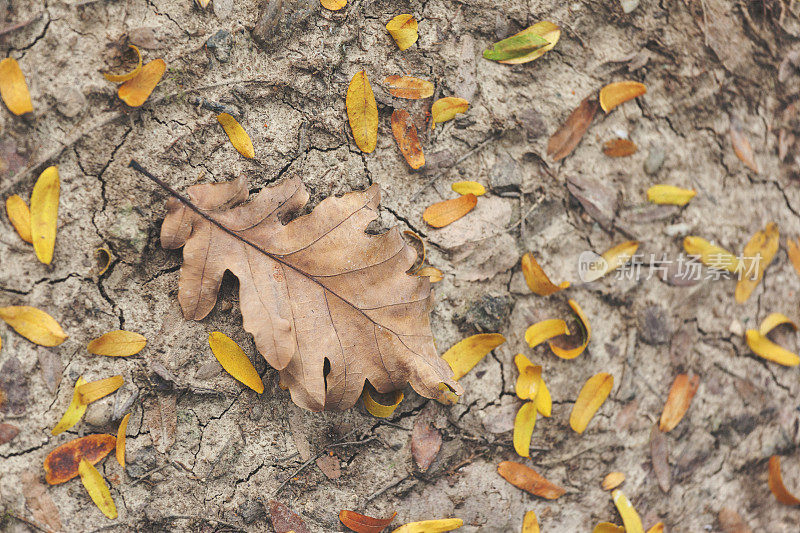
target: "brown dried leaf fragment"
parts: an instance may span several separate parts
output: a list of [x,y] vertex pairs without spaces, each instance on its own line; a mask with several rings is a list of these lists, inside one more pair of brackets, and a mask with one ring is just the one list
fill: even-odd
[[392,131],[399,149],[407,162],[412,169],[418,169],[425,164],[425,159],[421,144],[418,135],[417,129],[409,113],[405,110],[399,109],[395,109],[391,116]]
[[606,156],[611,157],[626,157],[634,154],[638,149],[635,143],[628,139],[620,138],[616,138],[605,142],[603,145],[603,151]]
[[511,484],[534,495],[547,499],[556,499],[564,494],[566,490],[552,483],[536,472],[532,469],[522,464],[509,461],[502,461],[498,467],[498,473]]
[[270,520],[276,533],[311,533],[311,531],[299,515],[295,513],[282,503],[275,500],[269,500],[269,508]]
[[718,518],[720,525],[724,531],[724,533],[752,533],[752,531],[736,511],[728,507],[724,507],[719,511]]
[[768,486],[778,502],[785,505],[792,506],[800,505],[800,500],[790,492],[785,486],[783,482],[781,470],[780,457],[776,455],[770,456],[768,467]]
[[11,424],[5,423],[0,423],[0,445],[4,444],[11,441],[17,436],[19,432],[19,428]]
[[60,513],[45,485],[40,482],[38,477],[32,470],[24,470],[20,475],[22,492],[25,498],[26,505],[30,511],[32,516],[35,521],[48,527],[53,531],[62,531],[63,527],[60,518]]
[[394,97],[408,99],[419,99],[431,97],[434,92],[433,82],[410,76],[391,75],[385,78],[384,81],[390,94]]
[[654,424],[651,430],[650,437],[650,447],[652,466],[659,486],[664,493],[668,493],[670,489],[671,479],[670,470],[668,460],[668,442],[664,433],[659,430],[658,426]]
[[412,455],[417,466],[421,472],[426,472],[436,457],[440,449],[442,442],[442,438],[441,434],[436,428],[432,427],[425,417],[421,416],[417,418],[413,427],[411,438],[411,447]]
[[659,427],[662,432],[668,432],[675,428],[682,419],[690,406],[691,402],[699,387],[699,376],[695,375],[690,377],[686,374],[679,374],[675,379],[672,385],[660,419]]
[[94,465],[101,460],[116,447],[116,437],[108,434],[94,434],[66,442],[49,453],[44,462],[44,469],[46,473],[46,480],[50,485],[63,483],[79,475],[78,469],[81,459],[85,459]]
[[599,107],[599,102],[590,96],[584,99],[574,111],[569,116],[566,121],[549,139],[547,149],[547,155],[551,157],[553,161],[559,161],[571,153],[578,144],[588,128],[595,116]]
[[391,517],[382,519],[378,518],[374,518],[351,510],[342,510],[339,514],[340,521],[349,529],[358,533],[381,533],[393,520],[397,513],[395,511]]
[[743,132],[741,124],[738,119],[732,116],[730,126],[730,135],[733,148],[736,155],[745,165],[757,174],[760,172],[757,165],[752,147],[748,139]]

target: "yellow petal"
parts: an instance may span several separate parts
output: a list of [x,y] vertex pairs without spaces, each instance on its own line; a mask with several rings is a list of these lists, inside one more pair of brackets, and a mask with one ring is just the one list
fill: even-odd
[[25,78],[16,60],[12,58],[5,58],[0,63],[0,95],[8,108],[12,113],[19,116],[25,113],[32,112],[33,108]]
[[591,337],[591,327],[588,319],[577,302],[571,299],[567,301],[579,320],[579,324],[582,326],[583,340],[582,344],[574,348],[563,348],[551,342],[547,343],[554,354],[563,359],[573,359],[582,353],[588,345]]
[[786,349],[774,343],[765,336],[756,330],[751,329],[746,331],[745,336],[748,345],[752,351],[763,358],[785,366],[797,366],[800,362],[800,357]]
[[428,277],[431,283],[437,283],[443,279],[443,275],[442,271],[434,267],[429,266],[421,268],[415,273],[417,276],[421,276]]
[[237,343],[221,332],[212,332],[209,336],[209,344],[214,355],[225,370],[234,378],[258,393],[263,393],[264,387],[261,378],[247,356]]
[[641,83],[630,81],[622,81],[609,84],[603,87],[600,92],[599,100],[602,109],[607,113],[617,106],[629,100],[642,95],[646,93],[646,86]]
[[364,71],[359,71],[353,77],[349,85],[346,97],[346,106],[348,118],[355,142],[359,149],[366,153],[374,152],[377,141],[378,119],[377,106],[371,86]]
[[117,83],[125,82],[137,76],[141,72],[142,68],[142,58],[141,53],[138,48],[134,45],[130,44],[129,47],[133,49],[137,55],[138,59],[138,64],[134,69],[127,73],[119,75],[116,75],[108,73],[102,73],[106,80]]
[[449,519],[430,520],[408,523],[392,531],[392,533],[442,533],[456,529],[462,526],[464,522],[460,519],[453,518]]
[[458,380],[466,374],[484,357],[490,352],[505,342],[503,335],[495,333],[473,335],[458,342],[445,352],[442,357],[450,366],[454,374],[453,379]]
[[6,207],[8,218],[23,241],[32,243],[30,211],[24,200],[19,195],[12,195],[7,198],[6,203]]
[[31,215],[31,231],[34,249],[39,260],[45,264],[51,264],[55,243],[60,191],[60,182],[57,167],[51,166],[43,171],[35,184],[32,192],[30,209]]
[[347,0],[321,0],[321,5],[325,8],[332,11],[336,11],[341,9],[347,5]]
[[515,418],[513,440],[515,450],[521,457],[530,457],[530,446],[532,435],[535,426],[537,410],[534,402],[528,401],[519,409]]
[[118,88],[118,97],[130,107],[139,107],[146,101],[161,79],[166,69],[166,64],[163,59],[156,59],[144,65],[137,76],[127,81]]
[[79,399],[82,404],[87,405],[104,397],[116,391],[124,382],[124,378],[120,375],[116,375],[111,377],[89,382],[76,387],[76,392],[79,396]]
[[601,522],[596,525],[592,533],[625,533],[625,528],[608,522]]
[[612,491],[612,498],[623,521],[624,529],[625,533],[644,533],[644,531],[640,517],[627,498],[619,489]]
[[404,397],[403,391],[395,391],[392,403],[388,404],[382,404],[375,401],[369,391],[368,387],[364,387],[362,395],[362,401],[367,411],[372,415],[379,418],[385,418],[391,416],[402,401]]
[[525,333],[525,340],[532,348],[550,339],[560,335],[569,334],[569,330],[565,321],[560,319],[546,319],[530,326]]
[[461,181],[453,183],[451,187],[453,191],[457,193],[462,195],[467,194],[474,194],[475,196],[479,196],[484,195],[486,191],[485,187],[481,184],[477,182],[473,181]]
[[83,484],[93,501],[102,512],[106,516],[110,519],[116,519],[118,515],[116,507],[110,493],[108,486],[102,476],[98,471],[90,462],[83,458],[80,462],[78,469]]
[[696,194],[696,190],[689,190],[669,185],[656,185],[649,188],[647,192],[647,200],[656,204],[685,206]]
[[519,372],[515,388],[516,393],[519,398],[525,400],[534,400],[538,393],[538,388],[541,381],[542,367],[538,365],[534,365],[529,359],[522,354],[515,355],[515,363]]
[[612,490],[616,488],[621,485],[624,481],[626,477],[624,473],[620,472],[611,472],[605,476],[601,484],[603,490]]
[[453,119],[457,114],[466,112],[469,107],[469,103],[464,98],[450,97],[445,97],[437,100],[432,106],[431,115],[432,113],[432,127],[435,128],[436,123],[444,122]]
[[125,456],[126,434],[127,428],[131,413],[127,413],[123,418],[119,426],[116,439],[116,458],[121,467],[125,469]]
[[80,402],[80,396],[78,393],[78,387],[86,383],[83,377],[79,377],[76,383],[71,403],[59,422],[52,430],[52,435],[58,435],[71,428],[81,419],[88,407]]
[[762,321],[759,328],[759,333],[765,336],[775,328],[780,325],[785,324],[790,324],[793,329],[797,331],[797,325],[790,319],[781,313],[773,312]]
[[87,349],[91,354],[118,357],[122,357],[134,355],[141,351],[146,345],[146,338],[138,333],[120,330],[116,330],[107,333],[96,339],[89,342]]
[[579,433],[583,433],[592,418],[611,392],[613,385],[613,376],[607,373],[599,373],[587,380],[581,390],[572,410],[570,417],[570,425],[575,432]]
[[522,529],[520,533],[540,533],[540,529],[538,521],[534,511],[528,511],[524,516]]
[[646,533],[663,533],[664,531],[664,524],[661,522],[659,522],[646,531],[648,532]]
[[779,248],[779,232],[777,224],[769,223],[764,230],[756,233],[744,248],[740,264],[740,271],[735,293],[735,300],[739,303],[745,302],[762,279],[766,269],[772,261]]
[[730,252],[722,248],[712,244],[708,241],[702,238],[694,236],[686,236],[683,241],[684,249],[689,255],[699,256],[701,262],[707,266],[717,269],[735,272],[739,267],[739,259]]
[[220,113],[217,118],[235,149],[243,156],[247,158],[255,158],[254,149],[250,137],[240,124],[228,113]]
[[547,21],[541,21],[520,32],[515,35],[520,35],[533,33],[547,40],[549,44],[535,50],[524,56],[512,59],[499,61],[500,63],[509,64],[520,64],[529,62],[535,60],[554,48],[560,38],[561,32],[560,28],[556,25]]
[[584,282],[591,282],[601,278],[629,261],[637,251],[639,244],[637,241],[626,241],[607,250],[594,262],[589,266],[584,278]]
[[542,377],[541,376],[535,400],[537,410],[543,417],[550,417],[552,409],[552,399],[550,394]]
[[402,51],[413,45],[418,40],[418,24],[411,14],[402,14],[395,17],[386,24],[386,28],[395,41],[399,49]]
[[48,347],[60,345],[67,337],[57,321],[47,313],[33,307],[25,306],[10,306],[0,308],[0,317],[18,333],[32,342],[39,345]]
[[534,293],[540,296],[546,296],[570,287],[570,283],[565,281],[556,286],[549,278],[531,253],[527,253],[522,256],[521,263],[522,271],[529,289]]

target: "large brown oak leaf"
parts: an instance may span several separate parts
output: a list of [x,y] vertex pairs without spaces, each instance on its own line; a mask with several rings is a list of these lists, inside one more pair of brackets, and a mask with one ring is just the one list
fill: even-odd
[[428,278],[406,274],[417,254],[404,240],[396,227],[382,235],[369,235],[363,230],[376,217],[380,194],[378,186],[322,201],[311,213],[282,224],[304,206],[310,197],[299,179],[290,179],[261,191],[250,200],[243,178],[229,182],[190,186],[188,196],[199,212],[173,197],[161,229],[161,245],[169,250],[184,246],[178,297],[185,318],[199,321],[214,308],[224,271],[229,270],[238,278],[244,329],[253,335],[258,350],[275,369],[297,405],[314,411],[348,409],[358,400],[366,379],[380,392],[400,390],[408,383],[422,396],[433,398],[440,396],[442,383],[460,395],[461,389],[447,363],[439,357],[433,341],[429,318],[432,296]]

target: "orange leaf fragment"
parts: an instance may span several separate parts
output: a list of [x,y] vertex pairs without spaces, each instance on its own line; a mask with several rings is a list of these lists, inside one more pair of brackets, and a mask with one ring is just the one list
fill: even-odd
[[759,169],[755,159],[752,147],[748,139],[743,132],[741,124],[737,118],[731,118],[730,131],[731,142],[735,153],[740,160],[749,168],[757,174],[759,173]]
[[390,518],[375,518],[349,510],[341,510],[339,514],[340,521],[349,529],[357,533],[379,533],[389,525],[398,513],[394,512]]
[[619,105],[623,103],[646,93],[646,86],[642,83],[630,81],[623,81],[609,84],[601,89],[599,99],[601,108],[607,113]]
[[521,263],[522,271],[527,285],[532,292],[540,296],[546,296],[570,287],[568,280],[556,285],[552,282],[538,263],[532,254],[529,252],[522,256]]
[[126,435],[127,428],[131,413],[127,413],[123,418],[119,426],[116,438],[115,455],[118,462],[125,469],[125,457]]
[[356,73],[351,80],[346,96],[346,106],[348,118],[355,142],[359,149],[366,153],[374,152],[377,142],[378,118],[377,106],[371,86],[365,72],[363,70]]
[[423,220],[429,225],[436,228],[441,228],[461,218],[471,211],[477,205],[477,197],[473,194],[466,194],[458,197],[433,204],[426,209],[423,214]]
[[612,523],[606,522],[601,522],[596,525],[591,533],[625,533],[625,528]]
[[425,164],[424,155],[418,135],[417,129],[413,122],[409,113],[405,110],[399,109],[395,109],[391,116],[392,131],[400,151],[411,168],[417,170]]
[[92,464],[96,464],[115,448],[117,440],[115,436],[107,434],[94,434],[66,442],[49,453],[44,462],[44,469],[46,473],[46,481],[51,485],[65,482],[77,476],[80,459],[85,459]]
[[611,157],[626,157],[635,153],[638,149],[635,143],[628,139],[620,138],[616,138],[605,142],[603,145],[603,151],[606,156]]
[[549,481],[532,469],[525,465],[510,461],[503,461],[498,466],[498,473],[511,484],[536,496],[551,500],[556,499],[563,495],[567,491],[561,487],[556,485]]
[[565,122],[549,139],[547,149],[547,155],[551,157],[553,161],[559,161],[571,153],[578,144],[596,115],[599,104],[597,100],[587,96],[569,116]]
[[798,275],[800,275],[800,238],[795,240],[787,239],[787,254],[794,268]]
[[391,75],[385,78],[384,81],[390,94],[394,97],[408,99],[419,99],[431,97],[434,92],[434,85],[429,81],[410,76]]
[[81,404],[87,405],[104,397],[116,391],[124,382],[124,378],[120,375],[85,383],[76,387],[76,392],[79,396]]
[[686,374],[679,374],[674,380],[672,385],[660,419],[659,428],[661,432],[668,432],[675,428],[683,418],[689,407],[693,398],[697,391],[699,386],[699,376],[695,375],[690,377]]
[[763,231],[759,231],[752,237],[743,250],[740,263],[741,269],[735,292],[735,299],[737,303],[743,303],[748,299],[763,277],[765,271],[774,258],[779,248],[779,232],[777,224],[770,222]]
[[800,500],[790,492],[788,491],[783,482],[780,461],[780,457],[776,455],[770,456],[768,467],[768,486],[778,502],[785,505],[793,506],[800,505]]
[[570,417],[570,425],[575,432],[582,433],[587,428],[588,424],[600,407],[605,401],[612,389],[614,381],[613,376],[607,373],[599,373],[587,380],[583,386],[573,407]]
[[127,81],[118,88],[118,97],[130,107],[139,107],[146,101],[161,79],[166,70],[166,64],[164,60],[159,58],[152,61],[143,66],[139,74],[135,77]]
[[25,78],[17,61],[12,58],[8,57],[0,61],[0,95],[8,108],[12,113],[18,116],[33,111],[33,107]]

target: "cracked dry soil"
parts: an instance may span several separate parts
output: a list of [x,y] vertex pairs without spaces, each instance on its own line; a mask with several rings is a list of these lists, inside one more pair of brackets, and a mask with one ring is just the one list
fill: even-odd
[[[683,234],[696,233],[738,253],[753,233],[775,220],[783,238],[800,235],[797,153],[795,104],[800,87],[798,1],[645,0],[627,16],[615,0],[539,1],[359,1],[334,14],[313,2],[287,1],[264,45],[252,38],[261,7],[255,0],[217,0],[204,12],[187,0],[0,0],[0,28],[0,48],[3,56],[16,57],[27,77],[36,111],[30,121],[0,111],[0,196],[27,195],[42,168],[58,163],[62,185],[56,253],[52,268],[42,265],[0,216],[0,305],[25,304],[45,309],[71,336],[58,348],[37,347],[1,326],[0,365],[19,395],[0,417],[22,428],[17,438],[0,447],[0,510],[31,520],[19,481],[27,471],[42,477],[42,460],[53,447],[80,434],[116,430],[119,418],[130,408],[127,472],[110,459],[101,464],[121,516],[109,523],[75,481],[48,488],[66,531],[272,531],[263,503],[278,498],[304,517],[313,531],[343,531],[336,514],[346,507],[379,517],[397,510],[397,522],[458,516],[465,532],[518,532],[525,510],[535,510],[544,531],[587,532],[599,521],[619,521],[610,498],[598,483],[612,469],[627,473],[624,489],[648,527],[661,519],[669,531],[721,531],[716,515],[722,506],[735,507],[755,531],[798,532],[798,511],[779,505],[766,488],[767,458],[783,454],[786,485],[800,487],[797,371],[756,359],[737,332],[776,310],[798,319],[798,279],[782,248],[748,303],[735,305],[732,281],[707,280],[683,288],[652,279],[603,281],[567,290],[592,320],[593,338],[586,353],[574,361],[557,360],[543,345],[532,351],[524,343],[523,330],[536,320],[567,315],[565,292],[545,299],[528,293],[518,268],[521,253],[532,250],[555,280],[577,280],[576,257],[586,249],[601,251],[630,237],[642,241],[640,252],[678,257]],[[376,231],[398,224],[425,237],[430,263],[447,274],[435,288],[434,332],[440,351],[477,330],[500,331],[508,340],[462,380],[466,393],[451,409],[410,394],[388,422],[370,417],[360,405],[343,413],[308,413],[295,408],[242,329],[235,280],[227,278],[215,310],[201,323],[183,320],[176,299],[180,253],[163,251],[157,241],[166,195],[125,167],[133,157],[181,191],[191,184],[246,176],[255,191],[286,176],[299,174],[312,192],[312,202],[378,182],[384,193]],[[515,459],[510,434],[515,411],[513,355],[521,351],[543,364],[554,402],[553,417],[537,422],[529,464],[569,491],[557,501],[542,501],[511,486],[495,473],[499,460]],[[408,170],[392,139],[388,118],[394,106],[407,107],[422,125],[429,102],[396,101],[382,90],[380,79],[401,72],[434,80],[438,95],[469,99],[470,112],[433,130],[421,128],[428,164],[419,174]],[[646,82],[648,94],[598,118],[573,154],[555,165],[543,158],[548,137],[584,97],[621,78]],[[702,384],[684,421],[667,435],[673,488],[664,495],[653,476],[648,439],[675,374],[697,373]],[[146,60],[164,57],[168,72],[144,107],[127,109],[98,72],[119,65],[129,42],[140,45]],[[356,150],[347,125],[343,97],[352,74],[363,68],[374,85],[381,118],[378,149],[368,156]],[[481,59],[484,47],[542,19],[564,28],[557,48],[531,64],[510,67]],[[252,357],[268,388],[257,396],[220,371],[205,341],[213,329],[229,333]],[[56,438],[49,433],[67,406],[77,376],[93,380],[114,374],[127,378],[118,394],[89,406],[84,422]],[[466,178],[491,186],[472,214],[440,231],[424,226],[423,207],[452,195],[448,185]],[[582,436],[569,429],[568,414],[582,382],[601,370],[616,376],[615,390]],[[138,331],[150,341],[142,355],[124,360],[89,356],[86,341],[118,327]],[[410,458],[409,431],[418,416],[430,417],[445,439],[429,472],[417,473]],[[612,191],[607,218],[600,226],[568,192],[568,180],[596,180]],[[233,150],[205,101],[218,103],[238,117],[253,139],[257,158],[246,161]],[[644,191],[655,182],[694,187],[699,195],[683,210],[643,207]],[[401,54],[382,25],[403,11],[419,19],[420,41]],[[731,116],[741,121],[762,171],[755,175],[735,157],[728,135]],[[603,141],[627,133],[641,149],[630,158],[610,159],[600,152]],[[302,464],[315,457],[334,457],[342,476],[331,480],[313,463],[297,473]],[[114,262],[99,276],[94,249],[109,246]],[[664,165],[651,175],[642,166],[652,150],[664,150]],[[8,531],[27,531],[25,523],[6,518]],[[436,185],[415,193],[440,172]]]

